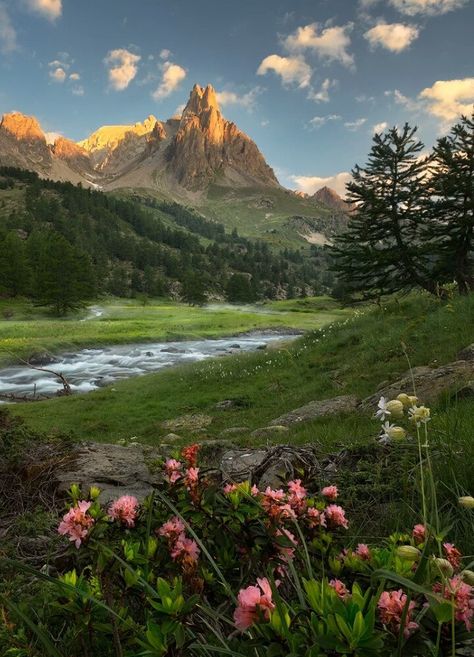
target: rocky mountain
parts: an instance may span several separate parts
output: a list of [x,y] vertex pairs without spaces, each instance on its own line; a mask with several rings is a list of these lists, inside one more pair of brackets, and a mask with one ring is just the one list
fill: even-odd
[[351,205],[347,202],[334,190],[326,186],[324,186],[318,190],[310,197],[316,201],[323,204],[337,212],[345,214],[351,211]]

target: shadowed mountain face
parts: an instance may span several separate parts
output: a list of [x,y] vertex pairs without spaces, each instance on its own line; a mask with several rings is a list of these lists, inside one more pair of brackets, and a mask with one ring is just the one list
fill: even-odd
[[14,113],[5,115],[0,125],[0,164],[18,166],[36,171],[39,175],[107,189],[123,187],[143,187],[185,196],[189,193],[205,193],[211,183],[232,187],[238,186],[279,187],[278,181],[254,142],[233,123],[225,119],[221,114],[214,89],[209,85],[205,89],[195,84],[181,117],[162,122],[151,115],[142,122],[131,125],[104,126],[77,144],[61,136],[50,146],[36,118]]

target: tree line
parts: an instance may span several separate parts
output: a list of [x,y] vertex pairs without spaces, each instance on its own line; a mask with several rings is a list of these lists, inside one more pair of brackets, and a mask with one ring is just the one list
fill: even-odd
[[376,134],[365,167],[356,166],[352,171],[352,181],[347,185],[348,195],[347,200],[355,206],[347,228],[329,249],[333,259],[333,269],[338,277],[337,293],[343,297],[361,299],[375,299],[387,294],[419,288],[441,297],[447,297],[449,285],[454,283],[461,295],[474,291],[474,114],[470,117],[462,116],[445,137],[439,138],[431,153],[424,155],[424,145],[417,137],[417,128],[406,124],[400,129],[394,127],[383,134]]

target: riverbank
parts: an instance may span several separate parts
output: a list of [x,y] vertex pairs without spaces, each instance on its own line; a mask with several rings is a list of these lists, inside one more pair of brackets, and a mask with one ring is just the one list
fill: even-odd
[[307,331],[314,330],[351,315],[351,311],[341,308],[332,299],[320,297],[308,299],[301,299],[251,306],[234,306],[214,304],[208,307],[194,307],[162,300],[149,300],[145,305],[136,300],[113,299],[97,302],[93,306],[65,319],[58,319],[24,301],[0,300],[0,367],[17,363],[19,358],[26,359],[46,353],[59,354],[87,348],[97,348],[110,345],[222,338],[260,330],[290,330]]

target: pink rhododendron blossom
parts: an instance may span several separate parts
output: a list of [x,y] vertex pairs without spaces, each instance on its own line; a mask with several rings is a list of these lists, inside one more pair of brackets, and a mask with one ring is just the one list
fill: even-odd
[[447,560],[449,561],[451,565],[455,570],[459,568],[461,563],[461,553],[453,544],[449,543],[443,543],[443,550]]
[[157,531],[159,535],[164,537],[173,542],[176,541],[181,534],[184,534],[185,526],[183,522],[176,515],[163,524]]
[[108,513],[109,517],[120,522],[128,527],[134,527],[139,503],[136,497],[132,496],[124,495],[113,502],[109,508]]
[[244,631],[254,623],[261,617],[268,621],[270,617],[270,613],[275,607],[272,601],[272,593],[270,585],[267,578],[257,579],[257,586],[250,586],[245,589],[241,589],[238,595],[238,605],[234,612],[234,619],[235,625],[240,631]]
[[[400,629],[402,617],[407,603],[407,596],[402,589],[395,591],[383,591],[378,602],[378,607],[382,623],[391,629],[394,633],[398,633]],[[403,632],[405,637],[409,637],[412,632],[418,628],[418,624],[410,619],[416,604],[413,600],[409,604],[405,619],[405,624]]]
[[84,539],[88,536],[89,531],[95,520],[90,516],[86,514],[92,503],[88,501],[80,501],[66,513],[58,527],[58,534],[69,536],[69,540],[75,543],[76,548],[79,548]]
[[236,491],[238,487],[237,484],[233,483],[229,483],[224,486],[223,491],[226,494],[228,494]]
[[285,494],[282,489],[276,490],[271,489],[269,485],[263,493],[264,497],[263,504],[265,503],[278,502],[282,502],[285,498]]
[[329,585],[335,590],[338,597],[344,600],[350,596],[350,593],[343,582],[338,579],[331,579]]
[[182,450],[181,454],[184,459],[189,467],[195,467],[197,464],[197,455],[200,448],[199,444],[196,443],[186,447]]
[[345,516],[345,511],[339,506],[334,504],[330,504],[324,511],[325,517],[330,526],[335,527],[341,526],[347,529],[348,527],[348,521]]
[[182,477],[181,469],[182,471],[182,463],[174,459],[167,459],[164,466],[166,475],[168,479],[169,483],[173,484]]
[[171,550],[171,559],[181,561],[186,566],[194,566],[197,562],[200,552],[198,545],[195,541],[186,537],[185,537],[184,533],[178,537]]
[[442,594],[444,598],[453,602],[455,606],[455,617],[457,621],[464,622],[468,632],[472,631],[474,614],[474,587],[464,582],[461,577],[458,575],[448,580],[447,584],[443,586],[440,582],[433,586],[433,591]]
[[324,513],[313,507],[311,507],[306,510],[306,514],[308,522],[310,528],[314,528],[318,526],[326,527],[326,519]]
[[426,527],[422,524],[416,524],[413,528],[412,535],[415,543],[418,545],[424,542],[426,538]]
[[338,490],[337,486],[333,485],[329,485],[331,486],[324,487],[321,492],[321,494],[331,500],[335,500],[338,496]]
[[288,482],[288,487],[290,494],[296,498],[301,500],[305,498],[307,494],[307,490],[301,484],[301,479],[297,479]]
[[371,552],[367,544],[361,543],[356,547],[355,554],[361,559],[365,561],[367,561],[371,559]]
[[251,488],[251,495],[255,497],[256,496],[258,496],[260,492],[258,488],[258,486],[254,485]]

